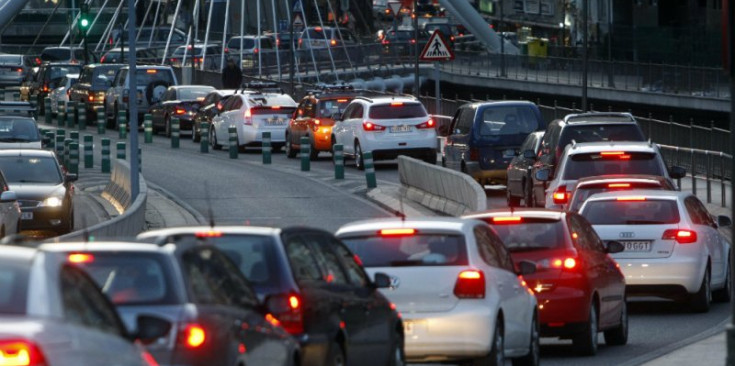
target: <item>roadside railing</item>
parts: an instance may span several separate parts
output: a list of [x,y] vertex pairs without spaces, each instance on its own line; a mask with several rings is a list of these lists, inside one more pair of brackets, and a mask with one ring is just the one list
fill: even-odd
[[[732,162],[733,156],[722,152],[688,148],[668,145],[659,144],[661,152],[668,166],[679,166],[685,168],[690,173],[690,177],[684,179],[691,179],[691,189],[694,194],[698,194],[698,181],[703,180],[706,187],[706,203],[712,203],[713,197],[713,184],[720,184],[720,203],[722,207],[727,207],[727,185],[731,186],[732,176],[730,169]],[[726,181],[731,182],[726,185]],[[681,186],[681,180],[678,185]]]

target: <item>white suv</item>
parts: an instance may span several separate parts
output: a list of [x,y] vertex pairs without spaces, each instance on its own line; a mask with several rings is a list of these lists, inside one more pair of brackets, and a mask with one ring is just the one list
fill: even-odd
[[237,145],[243,149],[249,146],[261,146],[263,132],[270,132],[272,145],[274,151],[280,150],[285,143],[285,132],[289,122],[298,104],[289,95],[278,92],[250,90],[241,90],[230,96],[224,102],[222,111],[213,118],[210,133],[210,143],[214,149],[221,149],[222,145],[227,145],[229,140],[228,127],[235,126],[237,131],[238,139]]
[[358,169],[364,169],[361,153],[369,151],[373,153],[373,160],[394,159],[401,155],[407,155],[423,159],[432,164],[436,163],[436,124],[419,101],[410,97],[356,97],[346,108],[344,112],[333,128],[333,142],[344,146],[344,155],[355,158],[355,164]]
[[[149,107],[159,101],[162,95],[166,90],[170,86],[179,84],[173,70],[170,66],[158,66],[148,65],[146,66],[137,66],[136,76],[137,90],[138,120],[141,122],[144,114],[148,111]],[[128,103],[129,67],[125,66],[118,71],[110,89],[106,92],[104,105],[108,128],[117,128],[116,119],[119,111],[128,111]]]

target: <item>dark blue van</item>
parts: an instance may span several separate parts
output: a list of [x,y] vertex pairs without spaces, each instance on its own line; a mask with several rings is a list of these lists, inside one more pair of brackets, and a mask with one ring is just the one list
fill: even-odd
[[510,162],[518,152],[521,145],[529,133],[536,131],[545,131],[546,125],[537,106],[533,103],[525,101],[501,101],[499,102],[490,102],[472,103],[461,106],[455,114],[451,123],[442,159],[443,165],[451,169],[463,172],[470,175],[483,185],[506,184],[507,176],[507,168]]

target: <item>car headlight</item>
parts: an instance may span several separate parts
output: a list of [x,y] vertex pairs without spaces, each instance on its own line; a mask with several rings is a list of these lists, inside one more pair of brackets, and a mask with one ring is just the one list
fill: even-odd
[[49,197],[42,202],[42,206],[47,207],[58,207],[62,206],[63,202],[62,198],[56,197]]

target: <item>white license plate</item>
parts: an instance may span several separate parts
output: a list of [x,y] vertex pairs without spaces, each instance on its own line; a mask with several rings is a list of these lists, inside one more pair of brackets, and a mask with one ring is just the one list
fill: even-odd
[[21,212],[21,219],[24,220],[32,220],[33,218],[33,212]]
[[653,244],[649,241],[623,241],[622,243],[624,244],[626,252],[650,252]]
[[270,118],[272,119],[267,119],[266,121],[268,125],[281,125],[285,124],[285,119],[276,119]]
[[409,132],[411,131],[411,127],[408,125],[400,125],[396,126],[391,126],[390,128],[390,132],[395,133],[402,133]]

